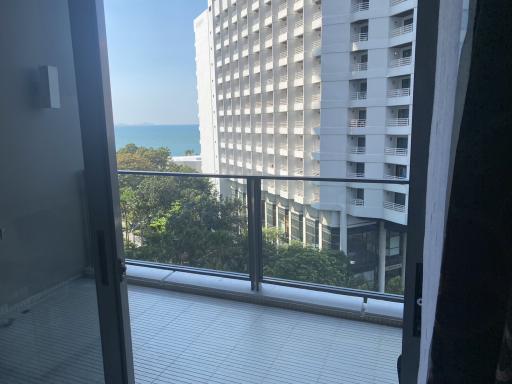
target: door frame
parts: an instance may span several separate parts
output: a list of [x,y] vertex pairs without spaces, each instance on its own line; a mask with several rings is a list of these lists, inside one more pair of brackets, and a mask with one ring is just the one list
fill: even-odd
[[96,283],[105,382],[111,384],[133,384],[134,380],[130,322],[129,318],[127,284],[124,276],[125,272],[115,146],[107,48],[103,0],[68,0],[69,14],[72,42],[83,150],[85,183],[91,238],[91,251]]
[[410,176],[409,187],[408,217],[404,303],[401,373],[401,383],[416,383],[418,379],[418,372],[420,355],[421,323],[421,302],[423,278],[423,259],[425,224],[427,180],[431,127],[435,86],[439,9],[439,0],[418,0],[417,4],[416,23],[415,62],[413,92],[413,107],[411,137]]

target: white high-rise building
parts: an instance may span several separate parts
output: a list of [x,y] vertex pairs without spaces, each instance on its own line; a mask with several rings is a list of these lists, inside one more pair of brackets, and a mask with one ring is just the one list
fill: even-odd
[[[208,0],[208,9],[195,20],[196,54],[203,173],[288,175],[370,179],[408,179],[409,171],[416,18],[416,0]],[[386,278],[403,274],[405,256],[408,189],[407,185],[265,181],[263,186],[265,199],[265,224],[283,229],[289,238],[322,248],[338,248],[349,254],[355,270],[383,290]],[[232,182],[221,186],[221,193],[244,193],[244,186]]]

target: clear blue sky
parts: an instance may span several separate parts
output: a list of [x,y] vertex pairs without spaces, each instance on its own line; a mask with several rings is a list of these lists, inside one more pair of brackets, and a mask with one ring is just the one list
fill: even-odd
[[207,0],[104,0],[114,116],[114,123],[119,124],[137,124],[144,123],[167,124],[188,124],[197,123],[197,97],[195,67],[195,55],[193,21],[207,6]]

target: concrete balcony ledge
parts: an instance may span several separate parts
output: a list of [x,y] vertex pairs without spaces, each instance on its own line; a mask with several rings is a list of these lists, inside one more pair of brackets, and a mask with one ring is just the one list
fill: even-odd
[[141,266],[127,265],[127,279],[130,284],[190,293],[264,305],[292,309],[300,311],[327,315],[401,327],[403,315],[403,303],[390,302],[382,300],[368,299],[366,303],[362,297],[351,296],[272,284],[263,283],[260,292],[251,291],[249,281],[234,279],[226,277],[211,276],[157,268],[150,266]]

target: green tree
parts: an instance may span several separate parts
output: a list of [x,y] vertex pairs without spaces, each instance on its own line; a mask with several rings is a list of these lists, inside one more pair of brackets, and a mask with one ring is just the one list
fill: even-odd
[[[221,198],[210,179],[195,177],[145,176],[119,175],[121,203],[126,255],[129,258],[221,270],[248,273],[248,241],[246,208],[238,198]],[[336,250],[319,250],[294,241],[289,244],[283,233],[274,228],[263,228],[263,259],[265,276],[315,283],[355,288],[368,289],[366,282],[351,277],[349,262],[345,254]],[[130,144],[118,151],[118,169],[147,170],[194,173],[191,168],[178,165],[170,159],[171,152],[166,148],[145,148]]]
[[191,156],[195,154],[194,150],[190,149],[188,149],[184,152],[185,156]]

